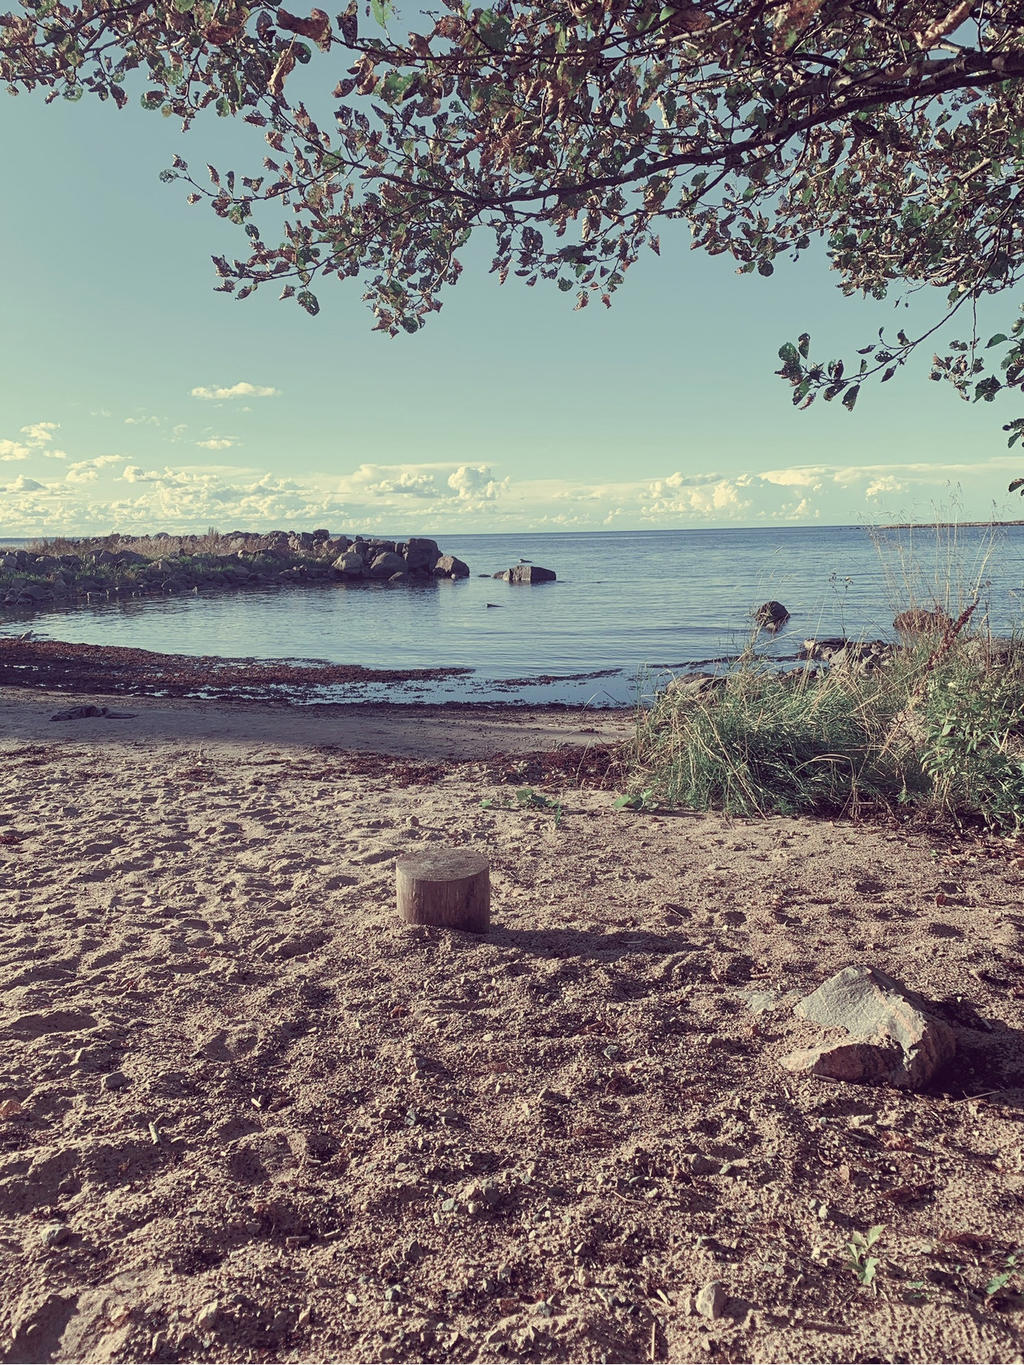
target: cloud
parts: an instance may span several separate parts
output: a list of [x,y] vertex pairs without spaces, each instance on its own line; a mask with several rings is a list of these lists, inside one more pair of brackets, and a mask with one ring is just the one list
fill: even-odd
[[19,461],[28,459],[31,452],[27,445],[6,439],[0,439],[0,461]]
[[230,387],[199,386],[192,389],[191,393],[193,397],[211,400],[224,400],[245,397],[264,397],[277,396],[280,391],[274,387],[254,385],[243,380]]
[[212,450],[220,450],[229,448],[240,444],[236,438],[220,437],[215,437],[204,440],[197,441],[195,445]]
[[6,486],[4,491],[11,492],[40,491],[44,489],[45,485],[33,479],[22,475],[17,478],[12,484]]
[[873,480],[865,489],[865,498],[871,498],[902,493],[907,490],[907,484],[892,476],[884,476]]
[[132,465],[127,465],[121,473],[121,478],[130,483],[159,482],[163,478],[162,474],[143,470],[139,467]]
[[163,423],[163,419],[154,415],[145,415],[141,416],[132,416],[124,418],[124,424],[129,425],[136,425],[161,426]]
[[489,466],[479,465],[462,465],[453,472],[447,480],[448,486],[454,490],[460,499],[491,501],[497,498],[510,488],[510,478],[499,481],[494,480],[492,470]]
[[52,433],[59,429],[60,423],[44,421],[23,426],[20,430],[29,444],[34,446],[48,444],[53,438]]
[[95,482],[99,477],[99,471],[103,468],[124,462],[125,457],[116,455],[104,455],[89,460],[79,461],[68,466],[65,472],[65,479],[67,483],[77,484]]

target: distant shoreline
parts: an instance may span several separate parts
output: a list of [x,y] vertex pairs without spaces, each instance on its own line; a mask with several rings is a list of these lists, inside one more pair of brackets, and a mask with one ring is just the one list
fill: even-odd
[[928,530],[966,528],[981,528],[988,527],[995,528],[1024,526],[1024,519],[1004,521],[979,520],[973,521],[950,521],[926,523],[895,523],[878,525],[870,529],[883,530],[909,529]]

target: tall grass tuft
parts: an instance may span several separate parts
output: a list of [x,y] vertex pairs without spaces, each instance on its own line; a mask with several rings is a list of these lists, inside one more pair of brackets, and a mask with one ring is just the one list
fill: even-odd
[[629,791],[638,801],[747,815],[790,814],[846,814],[911,808],[1004,830],[1024,826],[1024,641],[1003,641],[997,652],[985,634],[969,634],[970,609],[941,634],[891,649],[878,666],[867,668],[852,648],[843,664],[820,670],[809,665],[795,674],[780,675],[747,653],[718,684],[695,693],[671,687],[659,695],[650,709],[638,713],[630,755]]

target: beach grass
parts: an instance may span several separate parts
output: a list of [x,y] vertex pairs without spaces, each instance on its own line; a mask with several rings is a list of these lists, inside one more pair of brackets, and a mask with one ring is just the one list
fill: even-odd
[[643,803],[758,816],[777,814],[859,815],[867,811],[916,810],[963,823],[978,822],[990,828],[1015,830],[1024,825],[1024,640],[1019,636],[996,643],[981,629],[971,630],[973,609],[967,608],[941,632],[908,641],[868,667],[855,645],[841,662],[822,668],[811,662],[786,675],[748,651],[716,685],[695,692],[672,686],[657,695],[654,706],[638,712],[629,757],[629,794]]

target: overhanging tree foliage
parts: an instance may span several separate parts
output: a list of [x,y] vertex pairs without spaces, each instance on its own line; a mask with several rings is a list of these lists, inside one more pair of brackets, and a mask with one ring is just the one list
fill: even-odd
[[[187,181],[193,203],[205,198],[248,236],[239,259],[214,258],[223,291],[242,299],[272,280],[311,314],[319,310],[314,286],[330,277],[362,279],[379,330],[417,332],[461,273],[458,251],[481,228],[494,238],[493,272],[552,282],[581,308],[598,299],[606,305],[642,249],[658,250],[661,221],[686,219],[696,248],[733,255],[741,271],[770,275],[780,254],[795,258],[822,239],[845,292],[883,298],[891,285],[944,288],[949,306],[924,335],[881,337],[852,364],[813,362],[805,335],[779,352],[796,404],[838,397],[851,410],[866,377],[888,380],[953,313],[965,319],[964,337],[933,358],[932,374],[976,402],[1024,385],[1024,316],[990,338],[978,336],[977,302],[1016,285],[1024,265],[1024,218],[1018,204],[1024,172],[1024,5],[942,0],[721,0],[720,4],[670,0],[499,0],[488,10],[446,0],[444,13],[399,19],[387,0],[351,4],[333,19],[319,8],[306,15],[238,0],[167,0],[163,3],[24,1],[22,10],[0,17],[0,75],[12,92],[40,90],[50,99],[91,93],[124,106],[134,72],[146,77],[142,105],[189,122],[209,104],[262,130],[270,151],[258,176],[209,169],[201,184],[180,157],[162,177]],[[299,97],[320,64],[335,84],[326,115]],[[268,237],[267,203],[287,211],[280,241]],[[1024,432],[1024,418],[1006,424],[1013,445]]]

